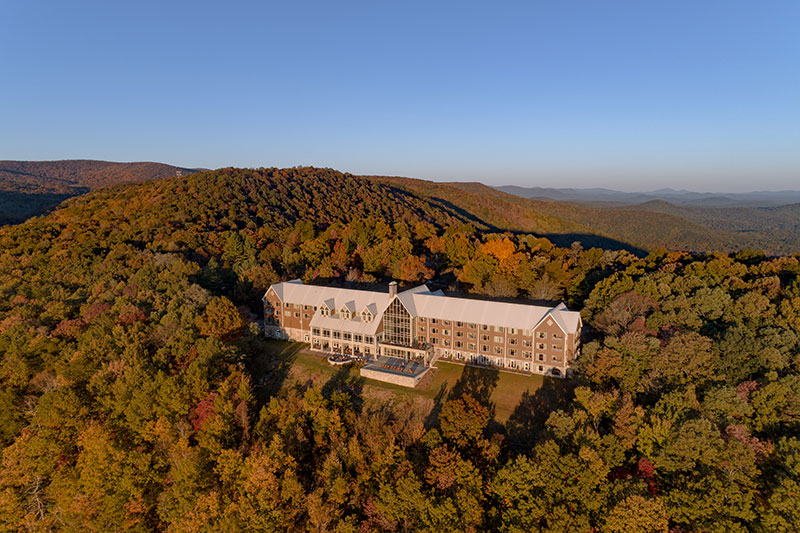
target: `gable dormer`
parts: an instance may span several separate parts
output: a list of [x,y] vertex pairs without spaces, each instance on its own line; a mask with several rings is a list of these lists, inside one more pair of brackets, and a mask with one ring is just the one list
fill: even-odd
[[343,304],[339,309],[340,318],[347,320],[350,320],[355,314],[355,301],[350,301]]
[[320,314],[327,317],[331,315],[335,308],[334,305],[333,299],[329,299],[322,302],[319,307]]
[[360,314],[362,322],[372,322],[377,315],[377,306],[374,302],[369,304],[363,308]]

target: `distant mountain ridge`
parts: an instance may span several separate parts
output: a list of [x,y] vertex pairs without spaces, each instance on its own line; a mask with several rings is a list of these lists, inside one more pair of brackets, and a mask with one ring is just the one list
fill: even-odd
[[45,213],[67,198],[105,187],[127,183],[133,183],[173,176],[179,173],[186,175],[201,170],[178,167],[161,163],[149,162],[136,162],[124,163],[93,160],[19,161],[5,160],[0,162],[0,224],[20,222],[30,217]]
[[800,203],[800,191],[789,190],[781,191],[755,191],[743,193],[707,193],[667,188],[652,191],[638,192],[626,192],[603,188],[585,188],[587,189],[507,186],[497,186],[498,190],[526,198],[548,201],[617,204],[641,204],[654,200],[661,200],[680,205],[701,205],[719,207],[744,206],[749,207],[768,207]]
[[[575,189],[532,189],[536,192],[561,193],[560,199],[527,197],[504,190],[513,188],[491,187],[478,183],[453,182],[445,183],[396,177],[374,177],[476,215],[499,230],[531,232],[541,234],[563,246],[574,240],[586,246],[613,247],[623,242],[645,251],[661,247],[691,251],[736,251],[746,249],[762,250],[769,254],[795,254],[800,252],[800,203],[778,206],[771,205],[752,207],[733,198],[721,203],[706,193],[690,193],[699,196],[691,203],[681,205],[664,198],[654,198],[638,193],[619,193],[630,197],[630,203],[611,200],[618,191],[600,188],[589,189],[596,201],[578,201],[568,194]],[[751,195],[775,199],[775,195],[782,195],[785,204],[793,199],[792,194],[755,192]],[[661,190],[661,194],[679,196],[684,192]]]
[[[403,177],[363,176],[362,187],[372,182],[384,187],[383,191],[402,189],[418,197],[436,213],[432,218],[440,223],[469,223],[482,231],[531,233],[546,237],[558,245],[568,247],[575,241],[586,247],[627,250],[641,255],[659,247],[692,251],[735,251],[745,249],[763,250],[770,254],[794,254],[800,252],[800,197],[798,191],[738,193],[726,195],[665,189],[643,193],[627,193],[604,188],[576,189],[492,187],[476,182],[434,182]],[[149,162],[121,163],[87,160],[39,162],[0,161],[0,225],[14,223],[48,212],[68,198],[106,187],[192,174],[199,170]],[[305,182],[300,191],[296,176],[287,181],[282,191],[288,198],[303,197],[316,188],[326,189],[322,174],[314,173],[321,182]],[[315,211],[296,215],[318,219],[325,214],[325,208],[320,206]],[[260,194],[260,186],[252,182],[252,194]],[[538,195],[531,198],[514,192],[522,193]],[[775,205],[779,197],[784,205]],[[207,179],[205,174],[196,179]]]

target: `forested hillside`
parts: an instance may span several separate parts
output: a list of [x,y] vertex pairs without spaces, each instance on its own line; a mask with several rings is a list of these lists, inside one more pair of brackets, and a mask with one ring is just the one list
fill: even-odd
[[386,182],[432,199],[442,201],[471,213],[479,214],[482,219],[496,227],[505,230],[539,233],[562,245],[577,240],[589,246],[624,246],[646,250],[662,247],[692,251],[731,251],[749,248],[751,243],[730,232],[712,229],[671,214],[640,210],[626,207],[604,208],[586,205],[535,200],[512,195],[478,183],[439,183],[406,178],[373,177],[376,180]]
[[132,183],[172,176],[179,171],[186,175],[196,171],[191,169],[185,169],[159,163],[144,162],[130,163],[119,163],[89,160],[67,160],[63,161],[0,161],[0,224],[17,223],[30,217],[44,213],[56,206],[65,199],[99,188],[125,183]]
[[[620,193],[599,188],[593,200],[592,189],[571,191],[567,190],[556,196],[558,201],[531,198],[526,205],[538,213],[585,225],[592,231],[612,236],[648,249],[663,246],[674,249],[701,251],[736,251],[748,249],[761,250],[777,255],[797,253],[800,248],[800,204],[794,203],[800,194],[796,191],[745,193],[720,197],[709,194],[667,191],[661,195],[676,201],[657,199],[659,191],[647,194]],[[500,186],[500,190],[528,198],[530,194],[559,190],[539,190]],[[482,184],[442,184],[476,191]]]
[[[797,531],[800,527],[800,257],[654,251],[642,258],[627,251],[554,245],[550,240],[505,225],[486,199],[483,212],[439,193],[417,195],[383,180],[360,178],[326,169],[227,169],[101,190],[69,200],[52,214],[0,229],[0,529],[12,530],[498,531]],[[261,364],[273,345],[258,334],[259,299],[270,282],[298,277],[310,282],[364,287],[393,278],[407,284],[427,281],[448,291],[483,296],[565,301],[584,315],[587,333],[576,379],[558,406],[527,395],[504,425],[496,420],[487,391],[493,385],[468,372],[458,388],[444,392],[431,412],[361,395],[359,379],[344,374],[328,381],[287,383],[285,363]],[[557,235],[579,230],[545,217],[536,221]],[[535,215],[513,213],[504,203],[508,224],[527,224]]]
[[755,249],[764,249],[777,254],[790,254],[800,250],[800,204],[794,204],[765,207],[710,207],[680,206],[665,202],[649,202],[636,206],[636,210],[660,212],[678,216],[711,229],[735,233],[742,244]]

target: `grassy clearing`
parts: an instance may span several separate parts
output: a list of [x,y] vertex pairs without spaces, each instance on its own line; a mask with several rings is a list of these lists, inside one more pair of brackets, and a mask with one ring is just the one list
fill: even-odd
[[[412,389],[369,379],[363,381],[363,396],[367,399],[391,401],[412,401],[432,408],[437,397],[442,400],[455,389],[475,391],[488,398],[495,407],[495,417],[498,422],[505,423],[520,403],[540,390],[546,384],[548,389],[559,390],[569,386],[567,382],[536,375],[522,375],[440,361],[436,363],[432,377],[424,379],[418,388]],[[334,367],[318,356],[304,351],[306,345],[282,341],[267,341],[264,359],[278,360],[288,367],[283,385],[309,381],[327,381],[343,367]],[[357,375],[354,367],[352,374]],[[265,366],[257,364],[256,368]]]

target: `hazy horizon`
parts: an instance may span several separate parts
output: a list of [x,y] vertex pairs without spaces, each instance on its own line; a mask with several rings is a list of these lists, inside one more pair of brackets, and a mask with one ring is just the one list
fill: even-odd
[[330,168],[355,175],[366,176],[400,177],[445,183],[452,182],[476,182],[496,187],[511,186],[525,188],[570,189],[580,190],[597,189],[605,189],[619,192],[647,194],[664,190],[705,194],[732,194],[792,192],[800,192],[800,185],[780,189],[776,188],[770,189],[766,188],[712,189],[694,188],[690,185],[684,186],[678,186],[677,180],[671,180],[669,185],[658,186],[652,186],[648,188],[635,188],[635,186],[613,186],[614,179],[602,178],[585,185],[571,185],[554,183],[552,177],[541,177],[541,181],[517,182],[503,182],[499,180],[495,183],[481,177],[467,178],[456,176],[442,177],[419,176],[396,173],[360,172],[349,169],[322,164],[303,163],[280,165],[265,163],[248,165],[236,164],[226,164],[210,167],[201,165],[185,164],[181,162],[156,160],[151,158],[144,158],[137,160],[115,160],[107,158],[75,157],[68,157],[37,159],[23,159],[7,157],[0,157],[0,161],[50,162],[56,161],[87,160],[103,161],[111,163],[139,163],[144,162],[165,164],[171,166],[189,169],[205,169],[212,170],[229,167],[240,168],[281,168],[304,167]]

